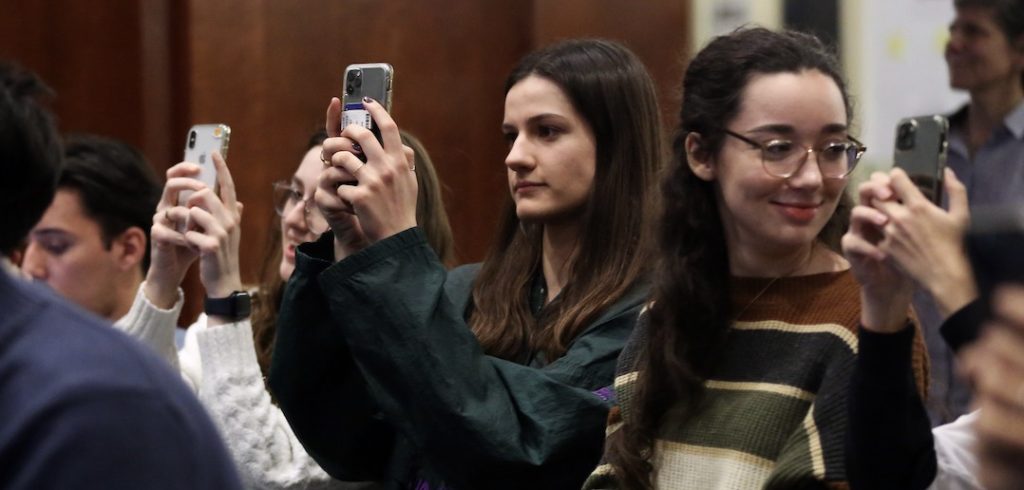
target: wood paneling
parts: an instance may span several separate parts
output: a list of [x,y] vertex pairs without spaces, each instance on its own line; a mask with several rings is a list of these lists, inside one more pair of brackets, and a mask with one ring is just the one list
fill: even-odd
[[[63,130],[87,131],[119,138],[141,147],[160,172],[180,159],[185,130],[193,123],[224,122],[233,127],[229,165],[246,210],[243,225],[242,269],[244,282],[255,282],[274,220],[268,184],[292,174],[311,132],[322,125],[328,98],[339,93],[344,66],[358,62],[390,62],[396,67],[394,116],[402,127],[418,135],[429,149],[447,190],[445,197],[461,262],[483,259],[505,196],[504,145],[500,133],[504,78],[522,55],[555,39],[577,36],[621,39],[643,59],[657,83],[667,126],[675,122],[687,34],[689,1],[656,0],[626,3],[603,0],[230,0],[114,0],[103,2],[15,0],[5,2],[0,19],[0,58],[15,58],[41,75],[59,94],[55,107]],[[190,300],[183,322],[193,318],[202,291],[193,275],[187,284]]]

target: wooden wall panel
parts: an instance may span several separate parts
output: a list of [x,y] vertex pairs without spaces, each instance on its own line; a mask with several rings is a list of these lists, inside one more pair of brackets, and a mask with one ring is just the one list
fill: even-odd
[[[500,134],[504,79],[520,57],[535,48],[564,37],[597,36],[622,40],[642,57],[657,83],[667,126],[675,122],[689,16],[689,1],[654,0],[625,4],[608,0],[232,0],[168,0],[85,2],[50,0],[8,0],[0,17],[0,58],[15,58],[41,75],[59,94],[55,107],[63,130],[86,131],[112,136],[139,146],[160,173],[180,159],[184,133],[192,123],[225,122],[234,128],[229,163],[246,210],[243,226],[242,268],[244,281],[254,282],[274,223],[269,182],[289,176],[297,166],[310,132],[322,125],[327,100],[339,92],[344,68],[348,63],[387,61],[396,68],[394,114],[400,125],[418,135],[429,149],[447,190],[445,197],[461,262],[482,260],[506,195],[504,161],[505,147]],[[182,322],[190,321],[197,312],[202,290],[193,274],[186,284],[189,300]]]
[[621,41],[637,54],[645,64],[657,87],[664,125],[671,131],[677,123],[683,71],[689,55],[690,2],[677,0],[650,0],[626,3],[613,0],[535,0],[534,31],[535,43],[539,46],[564,38],[579,37],[600,37]]

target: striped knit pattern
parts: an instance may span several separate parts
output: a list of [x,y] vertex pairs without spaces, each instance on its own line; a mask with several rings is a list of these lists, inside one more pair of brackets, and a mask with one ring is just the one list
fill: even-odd
[[[769,286],[770,279],[733,278],[734,310],[744,312],[734,324],[714,375],[705,382],[706,394],[694,414],[684,420],[680,406],[668,411],[656,441],[654,459],[656,488],[668,489],[727,489],[827,487],[845,488],[844,441],[847,424],[847,390],[857,351],[857,327],[860,315],[858,286],[850,271],[780,279]],[[638,353],[645,343],[647,323],[643,320],[619,360],[619,373],[614,384],[618,405],[611,411],[608,433],[628,429],[633,401]],[[915,340],[913,365],[919,388],[923,395],[928,366],[920,333]],[[602,464],[591,476],[583,488],[618,488],[612,467]]]

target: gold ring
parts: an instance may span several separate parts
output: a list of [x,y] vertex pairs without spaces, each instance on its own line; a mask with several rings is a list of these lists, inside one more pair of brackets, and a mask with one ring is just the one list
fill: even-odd
[[352,172],[353,177],[354,176],[367,164],[364,162],[362,162],[360,166]]
[[410,172],[415,172],[416,168],[416,165],[414,164],[409,168]]
[[331,166],[330,162],[325,156],[322,150],[321,153],[320,158],[325,168]]

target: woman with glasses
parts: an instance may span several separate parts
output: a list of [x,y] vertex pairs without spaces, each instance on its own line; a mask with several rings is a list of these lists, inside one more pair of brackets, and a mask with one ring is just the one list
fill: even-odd
[[[219,196],[194,178],[199,168],[191,163],[179,163],[167,171],[168,179],[152,227],[152,263],[123,329],[152,346],[172,365],[179,368],[186,383],[196,392],[219,427],[247,485],[256,488],[372,488],[376,484],[343,482],[330,478],[305,451],[265,387],[275,337],[277,315],[286,282],[295,268],[295,246],[314,240],[329,227],[312,199],[323,164],[320,158],[326,134],[322,129],[311,137],[306,152],[290,180],[272,183],[275,210],[281,227],[272,236],[264,259],[259,288],[252,291],[251,317],[248,310],[248,292],[242,289],[239,266],[241,204],[237,202],[230,172],[219,155],[214,157],[218,172]],[[428,154],[416,138],[404,132],[401,140],[414,154],[418,187],[417,218],[423,224],[428,243],[448,267],[453,263],[453,240],[441,197],[441,187]],[[188,268],[197,258],[200,263],[200,277],[206,293],[206,312],[188,329],[183,350],[175,351],[174,332],[183,301],[180,285]],[[355,216],[332,231],[353,252],[367,244]],[[217,310],[217,297],[233,300],[233,308]],[[194,191],[185,206],[177,205],[179,192]],[[178,223],[186,223],[188,231],[181,233]]]
[[[618,404],[610,415],[604,458],[584,488],[814,488],[845,483],[844,441],[847,424],[847,390],[857,353],[859,325],[908,324],[911,282],[890,270],[843,258],[839,243],[850,219],[851,201],[844,195],[847,179],[866,149],[851,136],[849,99],[834,58],[814,36],[750,27],[715,39],[690,62],[684,81],[680,126],[674,145],[674,163],[663,183],[664,212],[660,224],[660,261],[651,303],[619,360],[615,389]],[[925,380],[923,351],[919,340],[914,374],[920,388]]]

